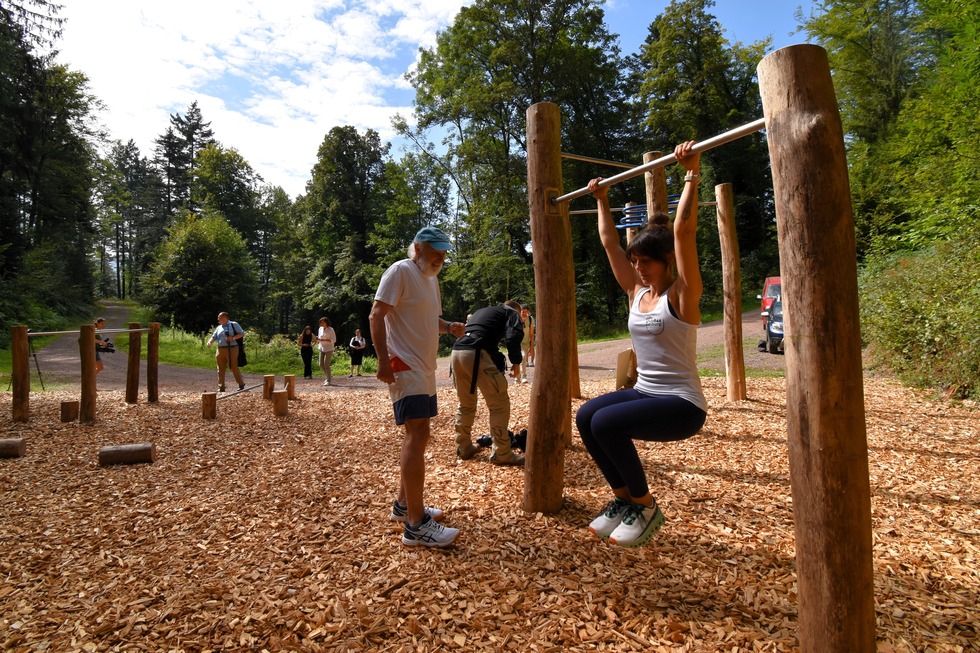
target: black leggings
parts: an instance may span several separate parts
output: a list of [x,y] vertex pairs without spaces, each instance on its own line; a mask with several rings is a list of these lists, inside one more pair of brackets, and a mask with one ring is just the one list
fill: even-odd
[[644,497],[649,491],[643,467],[632,439],[665,442],[682,440],[695,435],[706,421],[706,412],[685,399],[667,395],[647,396],[631,388],[603,395],[586,402],[578,411],[576,423],[584,444],[612,489],[625,487],[634,498]]

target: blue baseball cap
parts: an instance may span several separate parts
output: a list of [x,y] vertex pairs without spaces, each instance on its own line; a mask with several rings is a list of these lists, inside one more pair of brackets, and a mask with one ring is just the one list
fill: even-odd
[[428,226],[419,230],[415,237],[413,242],[423,242],[427,243],[434,249],[440,251],[448,251],[452,247],[448,236],[443,231],[436,227]]

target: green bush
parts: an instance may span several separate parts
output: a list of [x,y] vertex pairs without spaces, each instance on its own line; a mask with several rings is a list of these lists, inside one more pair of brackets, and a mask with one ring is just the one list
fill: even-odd
[[892,369],[908,384],[925,388],[941,388],[958,397],[980,397],[980,226],[975,224],[950,240],[921,251],[896,255],[869,263],[862,272],[859,279],[863,336],[876,360]]

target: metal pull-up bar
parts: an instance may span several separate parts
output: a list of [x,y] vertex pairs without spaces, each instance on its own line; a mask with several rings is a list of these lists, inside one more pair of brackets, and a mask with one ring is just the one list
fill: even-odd
[[[759,119],[700,142],[696,143],[692,149],[692,153],[700,153],[749,135],[765,128],[765,118]],[[605,178],[597,184],[599,188],[613,185],[641,175],[645,173],[668,165],[677,161],[675,155],[672,153],[659,158],[611,177]],[[591,193],[587,186],[550,200],[552,204],[567,202]]]

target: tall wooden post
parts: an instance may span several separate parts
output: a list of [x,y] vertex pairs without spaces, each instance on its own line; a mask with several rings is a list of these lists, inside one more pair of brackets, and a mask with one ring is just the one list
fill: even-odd
[[28,422],[30,414],[30,367],[28,326],[15,326],[11,328],[12,390],[12,418],[14,422]]
[[149,403],[156,403],[159,399],[159,345],[160,323],[152,322],[149,325],[146,368],[147,398]]
[[721,250],[723,277],[724,312],[723,324],[724,332],[727,396],[728,401],[735,401],[747,399],[744,357],[742,342],[742,316],[740,258],[735,224],[733,191],[730,182],[715,186],[718,231],[721,245]]
[[858,307],[855,233],[842,128],[826,52],[816,45],[796,45],[768,54],[758,67],[774,184],[785,324],[788,441],[799,583],[799,639],[802,653],[866,653],[876,651],[870,493]]
[[[659,167],[652,171],[644,173],[647,208],[647,213],[649,217],[657,212],[668,213],[668,198],[665,168]],[[643,163],[645,164],[660,158],[664,155],[661,151],[652,151],[643,153]]]
[[95,349],[95,324],[82,324],[79,331],[79,340],[81,388],[79,419],[80,423],[89,423],[95,420],[97,392]]
[[574,273],[568,203],[556,205],[549,200],[560,195],[562,189],[560,127],[560,111],[554,103],[543,102],[532,105],[527,111],[528,182],[530,220],[535,273],[537,324],[544,336],[536,344],[535,377],[531,392],[523,504],[525,512],[557,513],[562,506],[565,441],[571,437],[571,412],[570,385],[572,356],[577,336],[569,326],[574,324],[575,301],[574,296]]
[[142,332],[138,331],[141,327],[140,323],[131,322],[127,327],[131,330],[129,334],[129,349],[127,363],[127,375],[125,399],[126,403],[133,404],[138,403],[138,396],[140,365],[142,342]]

